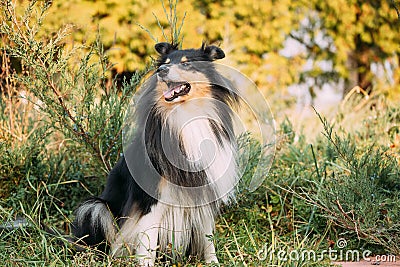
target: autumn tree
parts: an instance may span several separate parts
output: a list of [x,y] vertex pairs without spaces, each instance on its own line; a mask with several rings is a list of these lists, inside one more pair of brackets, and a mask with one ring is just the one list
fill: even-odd
[[338,81],[341,77],[345,81],[344,95],[354,86],[358,86],[370,92],[380,78],[377,69],[383,70],[389,82],[389,87],[398,88],[399,78],[400,42],[398,8],[395,1],[353,0],[324,1],[318,0],[311,0],[299,7],[299,12],[309,14],[305,20],[301,21],[297,30],[291,33],[291,37],[300,42],[307,50],[308,56],[316,61],[328,61],[332,63],[332,68],[328,71],[313,71],[314,76],[321,77],[328,74],[327,79]]
[[[265,92],[272,92],[286,95],[288,86],[304,83],[312,91],[312,87],[321,88],[323,84],[343,82],[345,93],[356,85],[366,89],[371,89],[381,81],[380,88],[400,92],[399,86],[400,78],[399,70],[400,38],[399,30],[400,24],[396,10],[398,3],[394,0],[375,1],[371,0],[344,0],[328,1],[316,0],[304,1],[284,0],[280,1],[236,0],[213,1],[209,0],[168,1],[156,0],[145,1],[129,0],[76,0],[72,1],[53,1],[48,13],[42,35],[52,35],[63,25],[70,24],[75,25],[66,46],[73,46],[78,43],[90,45],[95,42],[97,31],[101,36],[101,41],[109,59],[117,73],[130,72],[143,68],[155,56],[154,45],[156,41],[165,41],[169,36],[167,17],[171,5],[175,8],[179,20],[183,21],[182,34],[184,48],[200,46],[203,41],[219,44],[228,55],[222,62],[237,68],[252,79]],[[383,77],[377,73],[377,69],[384,73]]]

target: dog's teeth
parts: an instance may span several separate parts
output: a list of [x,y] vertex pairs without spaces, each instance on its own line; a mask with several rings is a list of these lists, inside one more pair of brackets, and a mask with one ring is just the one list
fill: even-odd
[[[167,83],[168,87],[167,90],[163,91],[164,98],[168,101],[172,101],[174,99],[180,96],[187,94],[190,89],[190,87],[187,83],[181,84]],[[177,85],[174,87],[172,86]]]

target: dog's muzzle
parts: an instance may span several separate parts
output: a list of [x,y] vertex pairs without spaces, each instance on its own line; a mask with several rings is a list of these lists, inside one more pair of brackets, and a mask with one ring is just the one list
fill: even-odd
[[187,82],[166,82],[168,89],[162,92],[165,99],[167,102],[171,102],[172,101],[180,96],[183,96],[188,94],[191,88],[191,85]]
[[185,81],[173,81],[168,78],[168,75],[170,70],[168,65],[161,65],[157,70],[156,72],[158,77],[160,81],[165,82],[167,86],[167,89],[163,91],[163,94],[165,101],[170,102],[177,98],[181,96],[187,95],[191,89],[191,86],[189,82]]

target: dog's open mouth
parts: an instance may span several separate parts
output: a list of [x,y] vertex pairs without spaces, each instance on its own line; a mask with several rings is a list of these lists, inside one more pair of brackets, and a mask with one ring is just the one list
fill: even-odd
[[167,82],[168,89],[164,91],[163,92],[163,93],[165,100],[169,102],[174,100],[175,99],[180,96],[183,96],[188,94],[191,88],[191,85],[187,82]]

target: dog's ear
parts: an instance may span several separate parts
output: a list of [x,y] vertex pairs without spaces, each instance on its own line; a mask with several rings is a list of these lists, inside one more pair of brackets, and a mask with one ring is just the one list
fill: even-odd
[[216,46],[212,45],[211,46],[207,46],[204,48],[204,52],[208,55],[211,60],[216,60],[221,59],[225,57],[225,55],[224,51],[220,48]]
[[172,44],[165,42],[160,42],[162,43],[157,43],[155,46],[156,51],[161,55],[165,55],[168,54],[174,50],[178,49],[177,48],[177,45]]

